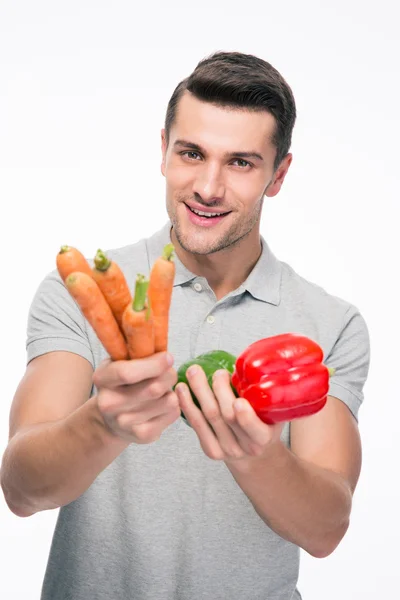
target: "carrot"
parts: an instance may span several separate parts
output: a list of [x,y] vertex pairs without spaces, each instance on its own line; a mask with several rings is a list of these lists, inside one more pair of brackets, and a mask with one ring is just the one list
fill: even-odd
[[75,248],[70,246],[62,246],[56,258],[56,265],[61,278],[64,282],[70,273],[79,271],[92,276],[91,268],[88,262],[81,252]]
[[107,301],[120,327],[122,327],[122,316],[124,311],[128,304],[133,300],[125,277],[121,269],[117,263],[107,258],[104,252],[99,249],[94,260],[95,265],[92,270],[92,274],[99,287]]
[[108,304],[97,284],[88,274],[80,272],[73,272],[66,278],[65,283],[66,287],[79,306],[83,314],[94,330],[97,336],[112,360],[122,360],[128,358],[127,346],[123,336]]
[[148,291],[149,298],[154,320],[155,344],[155,352],[166,351],[168,344],[169,314],[175,274],[175,263],[173,262],[174,246],[168,243],[164,248],[163,253],[154,263],[150,273],[150,281]]
[[140,358],[145,358],[154,354],[154,339],[153,318],[151,308],[147,300],[147,292],[149,281],[143,275],[139,274],[136,280],[135,293],[133,301],[128,304],[123,314],[123,329],[127,342],[129,355],[131,359]]

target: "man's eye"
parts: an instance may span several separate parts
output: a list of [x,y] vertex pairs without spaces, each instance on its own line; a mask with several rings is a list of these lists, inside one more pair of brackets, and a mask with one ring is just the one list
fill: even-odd
[[252,166],[249,162],[243,159],[236,159],[235,158],[234,163],[238,163],[238,166],[242,168],[244,168],[248,166]]
[[197,152],[193,151],[186,151],[182,153],[182,155],[186,155],[189,158],[196,160],[196,157],[200,157],[200,156]]

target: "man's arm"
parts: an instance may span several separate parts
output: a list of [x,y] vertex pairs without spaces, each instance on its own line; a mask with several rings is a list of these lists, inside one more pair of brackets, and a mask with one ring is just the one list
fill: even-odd
[[291,451],[278,440],[267,447],[265,453],[257,460],[247,460],[227,461],[227,465],[237,482],[249,498],[260,517],[282,537],[301,547],[315,557],[326,557],[337,547],[348,528],[353,495],[358,479],[361,466],[361,446],[357,423],[347,406],[336,398],[330,397],[324,409],[315,415],[291,422]]
[[209,387],[204,371],[199,367],[191,367],[187,372],[188,382],[201,406],[201,410],[194,405],[187,385],[181,382],[176,388],[182,409],[190,424],[196,432],[205,454],[215,460],[224,460],[237,482],[249,498],[261,518],[279,535],[301,547],[315,557],[325,557],[333,551],[344,535],[348,527],[353,493],[359,476],[361,461],[361,444],[356,421],[347,406],[336,398],[330,396],[325,406],[319,413],[291,422],[291,450],[286,448],[280,438],[283,424],[267,425],[260,420],[249,403],[243,399],[234,399],[227,371],[217,371],[214,376],[213,389]]
[[[6,500],[11,510],[19,516],[28,516],[38,511],[60,507],[76,499],[87,489],[98,475],[131,443],[150,443],[159,438],[165,428],[181,416],[176,396],[171,390],[176,380],[176,372],[172,369],[166,353],[159,353],[149,358],[126,361],[106,361],[93,373],[92,365],[84,358],[72,353],[59,351],[46,354],[31,361],[13,401],[10,419],[10,440],[3,457],[1,483]],[[88,400],[93,380],[99,393]]]
[[29,363],[24,376],[17,390],[11,407],[9,443],[3,456],[1,471],[1,484],[5,498],[11,510],[18,516],[29,516],[37,511],[59,507],[78,497],[92,482],[98,474],[103,469],[122,451],[126,444],[112,435],[102,423],[94,398],[88,400],[92,384],[93,369],[89,362],[79,355],[68,352],[52,352],[38,357]]
[[187,386],[181,382],[177,387],[181,408],[195,431],[206,455],[215,460],[223,460],[264,521],[281,536],[301,547],[314,556],[323,557],[331,553],[339,543],[348,527],[353,495],[359,476],[361,465],[361,444],[356,417],[364,397],[363,390],[369,369],[370,347],[368,330],[364,319],[356,307],[350,305],[343,316],[340,332],[330,350],[324,358],[324,364],[336,370],[330,379],[327,403],[319,413],[291,421],[291,450],[281,442],[282,424],[270,426],[260,421],[249,402],[241,398],[236,399],[231,388],[229,374],[225,370],[216,371],[211,388],[201,367],[190,367],[186,373],[190,387],[199,401],[202,411],[195,406]]

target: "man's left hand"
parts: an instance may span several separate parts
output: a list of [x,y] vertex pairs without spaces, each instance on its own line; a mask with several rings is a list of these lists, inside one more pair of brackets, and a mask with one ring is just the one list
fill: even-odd
[[269,449],[280,440],[283,424],[269,425],[260,420],[248,401],[243,398],[236,398],[230,384],[230,373],[226,370],[219,370],[214,373],[212,388],[208,384],[207,378],[202,368],[198,365],[192,365],[186,373],[189,384],[201,407],[201,411],[193,402],[188,386],[183,383],[178,384],[175,389],[178,395],[180,406],[186,418],[198,436],[202,449],[207,456],[214,460],[223,460],[227,462],[234,462],[246,459],[258,459],[267,454]]

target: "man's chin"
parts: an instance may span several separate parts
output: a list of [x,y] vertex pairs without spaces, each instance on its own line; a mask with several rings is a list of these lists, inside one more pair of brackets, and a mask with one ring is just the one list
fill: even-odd
[[215,244],[212,245],[203,241],[197,241],[193,239],[190,235],[181,235],[180,232],[175,230],[175,236],[179,244],[184,251],[194,255],[202,256],[210,254],[216,251]]
[[205,246],[201,244],[195,244],[185,240],[181,241],[178,238],[178,241],[183,250],[189,253],[194,255],[203,256],[214,253],[216,250],[213,248],[208,247],[210,246]]

